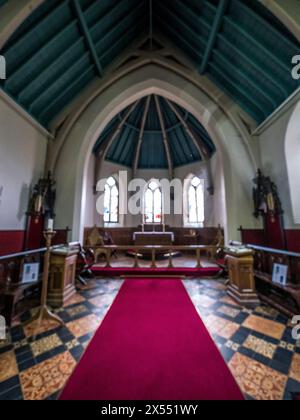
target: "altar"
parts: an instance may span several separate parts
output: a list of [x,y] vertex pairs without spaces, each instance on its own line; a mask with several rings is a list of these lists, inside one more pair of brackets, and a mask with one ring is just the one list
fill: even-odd
[[135,246],[171,246],[174,242],[175,237],[173,232],[135,232],[133,236],[133,239]]

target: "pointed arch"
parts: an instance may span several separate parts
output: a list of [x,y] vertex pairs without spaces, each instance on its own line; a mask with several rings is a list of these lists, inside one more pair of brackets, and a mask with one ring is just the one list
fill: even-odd
[[73,224],[73,240],[82,240],[84,228],[84,208],[83,198],[86,194],[87,170],[88,159],[98,138],[109,122],[119,113],[131,104],[143,97],[150,94],[157,94],[167,98],[183,107],[202,123],[216,145],[220,156],[220,169],[224,174],[225,193],[224,200],[224,218],[228,220],[225,229],[227,240],[240,239],[239,226],[243,225],[256,228],[257,226],[251,212],[252,204],[252,186],[251,181],[259,164],[249,157],[248,148],[252,145],[245,146],[244,140],[231,121],[213,101],[195,84],[170,69],[162,68],[159,64],[152,63],[133,71],[114,83],[111,87],[94,99],[73,125],[64,140],[58,159],[55,171],[55,178],[63,182],[58,182],[57,195],[57,203],[58,225]]

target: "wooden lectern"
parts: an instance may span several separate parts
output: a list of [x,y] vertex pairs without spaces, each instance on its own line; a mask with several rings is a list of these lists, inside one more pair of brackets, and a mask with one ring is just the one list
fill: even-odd
[[228,295],[241,306],[255,306],[260,303],[256,292],[254,274],[254,253],[250,250],[243,252],[229,250],[226,256],[228,267],[230,282],[228,289]]
[[70,299],[76,292],[75,283],[77,258],[78,254],[78,250],[74,249],[64,248],[63,249],[53,250],[51,256],[50,277],[48,293],[48,302],[52,307],[57,308],[63,307],[66,301]]

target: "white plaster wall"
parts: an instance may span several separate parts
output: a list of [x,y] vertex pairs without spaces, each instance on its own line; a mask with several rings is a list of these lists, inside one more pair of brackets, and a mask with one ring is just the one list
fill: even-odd
[[214,194],[211,198],[213,203],[211,204],[213,211],[210,217],[207,214],[207,226],[219,226],[226,227],[226,208],[225,201],[226,203],[225,186],[224,177],[220,155],[221,154],[217,153],[211,158],[211,171],[213,180],[214,190]]
[[20,115],[10,105],[0,98],[0,230],[22,230],[25,226],[25,213],[27,209],[30,189],[39,178],[43,175],[45,162],[47,143],[47,137],[43,134]]
[[85,222],[85,226],[91,227],[95,225],[97,220],[96,213],[96,197],[94,193],[94,189],[95,167],[95,156],[91,153],[88,165],[87,174],[87,182],[85,202],[85,210],[84,214]]
[[293,222],[299,226],[300,226],[300,197],[299,190],[300,168],[300,101],[295,108],[289,121],[285,138],[285,153],[287,168],[288,176],[289,192],[290,194]]
[[[296,169],[300,166],[300,154],[295,147],[294,156],[292,152],[286,155],[286,138],[289,122],[296,106],[294,106],[289,109],[268,127],[264,132],[260,134],[259,139],[261,158],[264,173],[271,177],[278,187],[280,196],[284,209],[285,229],[300,229],[300,216],[298,219],[298,224],[295,220],[292,209],[290,189],[288,180],[287,159],[291,159],[293,156],[295,160]],[[291,179],[299,185],[299,179],[297,176],[297,172],[290,174]],[[299,146],[300,144],[300,120],[298,126],[298,132]]]

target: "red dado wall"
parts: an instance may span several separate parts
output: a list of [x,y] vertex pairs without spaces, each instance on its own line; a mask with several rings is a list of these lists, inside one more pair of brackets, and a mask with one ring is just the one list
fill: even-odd
[[287,242],[288,246],[288,250],[294,252],[299,252],[300,254],[300,230],[287,230],[286,233]]
[[[25,231],[17,230],[19,231],[0,231],[0,256],[2,256],[14,253],[22,252],[24,244],[25,236]],[[243,229],[243,242],[250,244],[265,246],[264,241],[264,234],[263,230]],[[292,252],[300,252],[300,230],[286,230],[286,235],[288,247],[288,250]],[[61,244],[66,240],[65,235],[65,231],[58,231],[55,239],[53,244]]]
[[25,231],[24,231],[18,230],[20,231],[0,231],[0,256],[2,256],[20,252],[24,251],[23,250],[25,235]]
[[[18,253],[24,250],[25,239],[26,231],[0,231],[0,257],[3,256]],[[36,238],[32,237],[28,245],[28,249],[37,249],[44,246],[44,241],[40,239],[40,235],[36,235]],[[66,240],[66,233],[62,230],[58,230],[55,238],[54,239],[53,244],[56,245],[64,244]]]
[[249,244],[254,245],[263,246],[265,245],[264,240],[264,231],[260,229],[244,229],[243,227],[242,234],[242,242],[245,244]]

